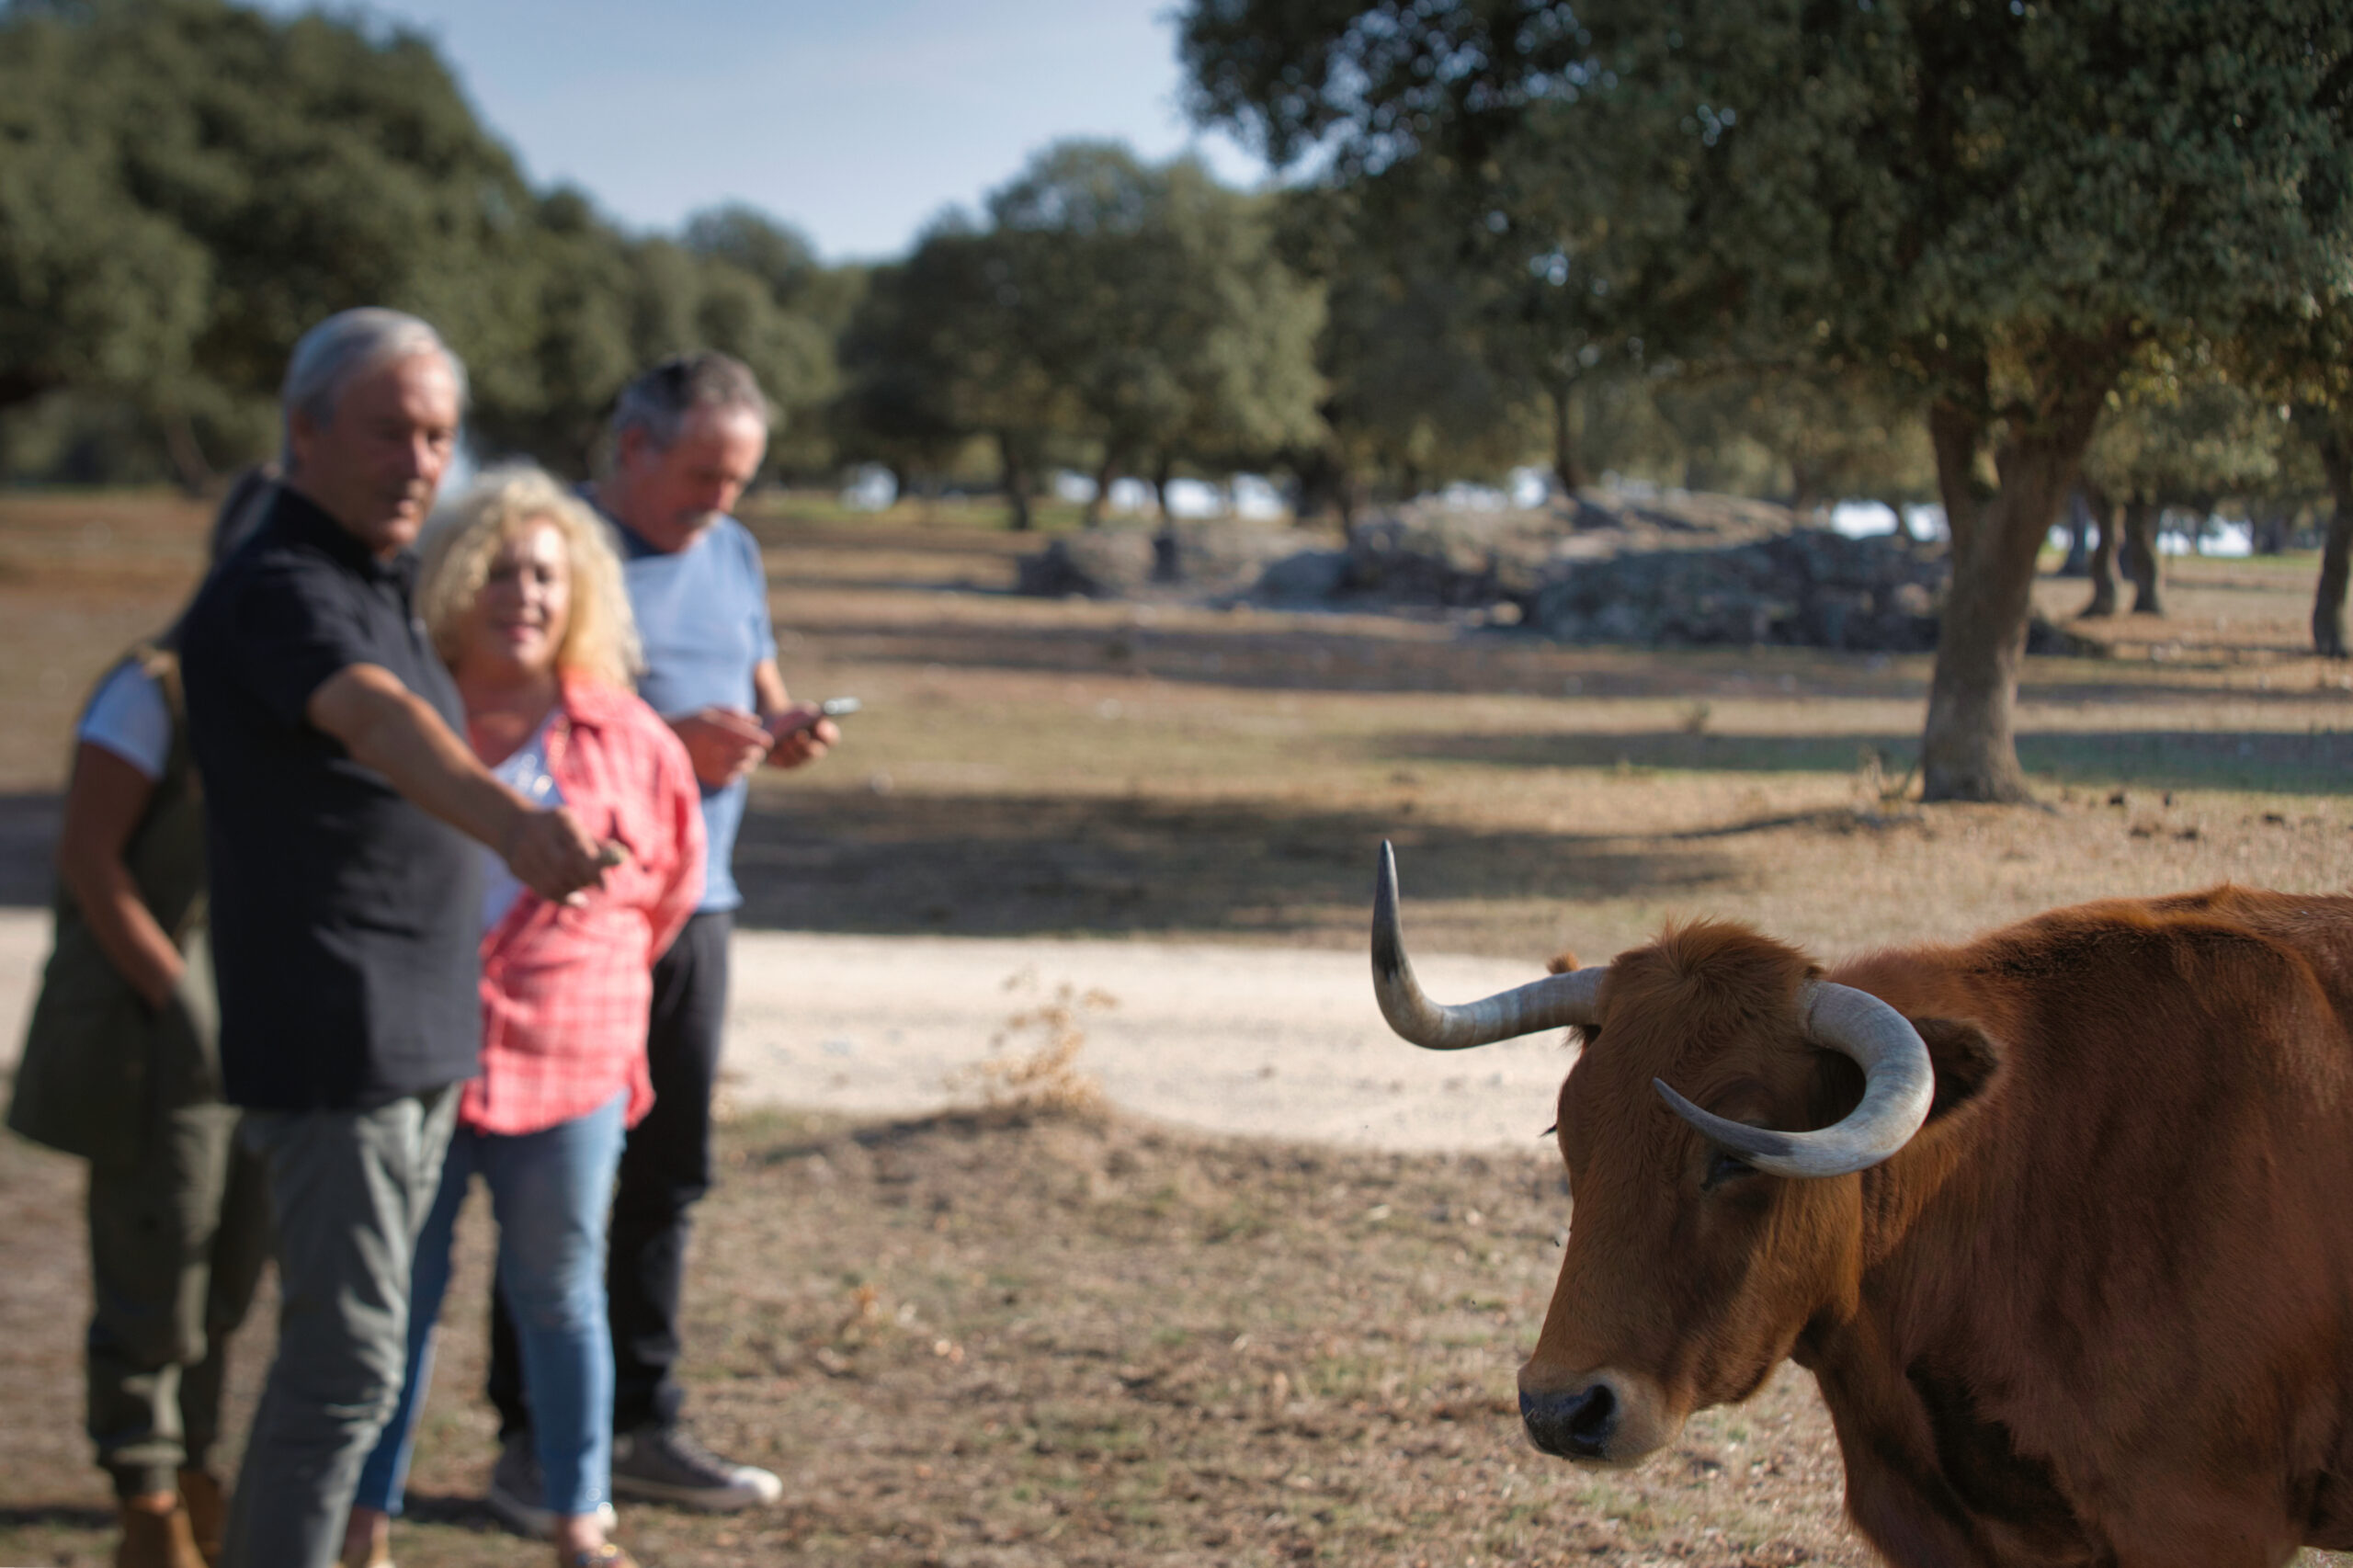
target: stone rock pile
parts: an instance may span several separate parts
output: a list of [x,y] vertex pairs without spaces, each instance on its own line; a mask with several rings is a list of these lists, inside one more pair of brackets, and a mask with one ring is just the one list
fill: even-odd
[[[1785,508],[1739,498],[1674,494],[1662,497],[1588,494],[1558,513],[1454,513],[1412,506],[1358,524],[1340,548],[1302,548],[1299,531],[1228,523],[1064,536],[1019,563],[1019,591],[1029,594],[1254,600],[1293,607],[1408,608],[1474,614],[1563,641],[1660,646],[1777,644],[1894,653],[1933,650],[1948,568],[1943,550],[1889,535],[1857,540],[1801,522]],[[2093,654],[2099,647],[2037,619],[2029,628],[2029,653]]]
[[1582,562],[1563,562],[1521,605],[1524,622],[1560,641],[1667,645],[1791,645],[1888,652],[1929,651],[1937,639],[1936,604],[1947,572],[1942,557],[1931,559],[1891,538],[1849,539],[1827,529],[1802,528],[1780,536],[1713,550],[1653,550]]
[[1103,528],[1058,537],[1042,551],[1017,562],[1017,593],[1054,597],[1075,596],[1101,598],[1211,597],[1248,592],[1272,562],[1297,551],[1299,540],[1294,530],[1245,524],[1211,523],[1156,529]]

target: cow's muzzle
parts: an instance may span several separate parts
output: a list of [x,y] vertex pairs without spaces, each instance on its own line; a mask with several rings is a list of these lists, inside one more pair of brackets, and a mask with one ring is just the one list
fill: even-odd
[[1577,1462],[1617,1467],[1637,1463],[1655,1450],[1671,1432],[1663,1434],[1660,1403],[1636,1381],[1602,1371],[1558,1387],[1542,1386],[1545,1381],[1522,1374],[1519,1396],[1520,1414],[1531,1441],[1540,1451]]
[[1606,1460],[1621,1408],[1614,1391],[1605,1382],[1597,1382],[1583,1389],[1565,1392],[1520,1395],[1520,1411],[1530,1438],[1540,1450],[1559,1457],[1589,1461]]

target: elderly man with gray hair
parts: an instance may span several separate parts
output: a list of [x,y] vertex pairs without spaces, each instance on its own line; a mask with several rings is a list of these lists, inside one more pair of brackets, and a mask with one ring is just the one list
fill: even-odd
[[[711,1106],[722,1049],[733,913],[742,902],[729,865],[754,768],[798,766],[823,755],[838,733],[814,706],[793,702],[779,674],[758,544],[731,510],[764,459],[772,412],[750,369],[727,355],[707,352],[665,359],[623,388],[608,426],[609,449],[603,477],[585,494],[613,526],[646,664],[638,692],[684,741],[699,783],[708,851],[704,894],[694,915],[654,968],[647,1059],[656,1098],[652,1111],[628,1133],[608,1233],[607,1281],[615,1366],[612,1486],[615,1496],[724,1511],[777,1502],[782,1483],[770,1471],[715,1456],[684,1425],[677,1365],[691,1210],[712,1186]],[[513,1333],[500,1305],[494,1319],[489,1393],[501,1413],[502,1451],[488,1494],[492,1506],[518,1529],[543,1535],[552,1521],[544,1508]]]
[[401,1392],[413,1247],[436,1193],[461,1083],[479,1070],[479,842],[500,853],[520,881],[551,900],[574,899],[619,857],[562,810],[538,810],[481,766],[465,741],[461,704],[412,608],[415,539],[455,449],[465,398],[464,369],[427,324],[388,310],[352,310],[327,319],[298,342],[284,381],[285,483],[252,539],[220,568],[189,610],[181,647],[191,743],[203,778],[224,1097],[246,1109],[241,1135],[264,1165],[277,1232],[282,1303],[278,1346],[241,1467],[222,1560],[233,1568],[325,1568],[335,1561],[360,1468]]

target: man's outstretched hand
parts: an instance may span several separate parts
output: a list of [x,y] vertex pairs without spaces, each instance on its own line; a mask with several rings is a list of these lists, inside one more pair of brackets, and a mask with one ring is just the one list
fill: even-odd
[[551,902],[576,903],[585,889],[601,885],[604,869],[620,863],[626,853],[618,844],[601,843],[590,835],[567,809],[557,809],[523,812],[509,835],[504,854],[507,864],[518,880]]

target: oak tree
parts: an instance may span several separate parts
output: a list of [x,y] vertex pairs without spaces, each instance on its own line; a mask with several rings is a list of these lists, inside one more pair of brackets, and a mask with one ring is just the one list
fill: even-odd
[[1646,175],[1597,182],[1597,199],[1639,187],[1671,205],[1688,267],[1652,286],[1724,304],[1723,347],[1746,354],[1771,341],[1905,385],[1926,412],[1952,541],[1952,574],[1925,720],[1923,778],[1928,799],[2019,800],[2029,794],[2013,740],[2013,712],[2037,553],[2070,490],[2111,390],[2143,356],[2192,339],[2229,340],[2254,318],[2353,291],[2353,17],[2332,0],[2090,0],[2061,6],[2018,0],[1879,0],[1836,6],[1789,0],[1429,0],[1367,6],[1338,0],[1192,0],[1181,28],[1199,113],[1245,127],[1278,159],[1320,148],[1340,178],[1419,158],[1461,172],[1558,162],[1561,145],[1581,142]]

